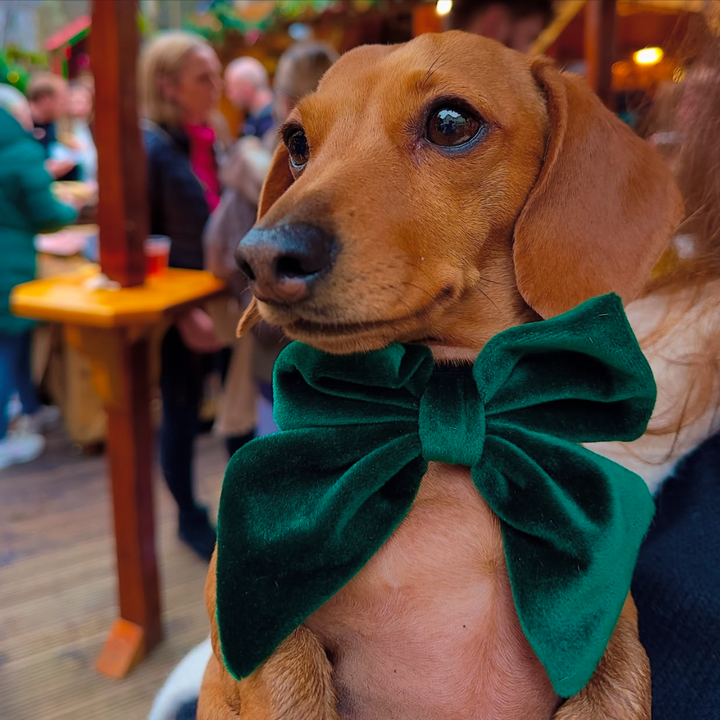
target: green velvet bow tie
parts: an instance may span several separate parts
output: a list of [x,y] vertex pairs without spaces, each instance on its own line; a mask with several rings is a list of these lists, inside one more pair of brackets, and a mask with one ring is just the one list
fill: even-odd
[[219,512],[217,564],[217,618],[224,662],[238,680],[254,671],[295,628],[338,591],[368,562],[408,513],[429,461],[470,466],[473,482],[501,522],[507,564],[515,605],[524,633],[560,697],[570,697],[585,686],[603,654],[627,596],[638,550],[654,511],[652,499],[640,477],[582,447],[579,443],[634,439],[644,432],[656,399],[653,376],[628,323],[619,297],[607,294],[554,319],[514,327],[491,339],[471,369],[436,369],[428,348],[395,345],[366,355],[332,356],[295,342],[283,351],[275,366],[275,419],[282,432],[251,442],[232,457],[226,473]]

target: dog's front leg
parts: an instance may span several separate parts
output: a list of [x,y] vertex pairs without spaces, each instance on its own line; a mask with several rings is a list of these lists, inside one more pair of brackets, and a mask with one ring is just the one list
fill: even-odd
[[640,642],[638,632],[637,612],[632,598],[628,596],[614,633],[604,655],[588,685],[578,694],[565,702],[554,715],[553,720],[651,720],[651,679],[649,663],[646,652]]
[[301,627],[286,639],[266,662],[251,676],[239,682],[228,673],[222,662],[215,612],[215,555],[210,565],[205,591],[205,598],[210,619],[213,653],[204,676],[198,703],[198,720],[339,720],[332,678],[332,667],[322,646],[316,636],[305,627]]

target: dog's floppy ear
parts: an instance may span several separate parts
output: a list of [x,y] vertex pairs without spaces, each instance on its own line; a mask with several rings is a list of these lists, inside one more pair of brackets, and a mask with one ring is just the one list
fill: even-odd
[[594,296],[615,291],[627,302],[637,296],[666,245],[682,213],[682,202],[670,170],[651,147],[608,111],[581,78],[563,74],[549,61],[537,58],[532,65],[533,75],[546,96],[549,119],[549,137],[543,167],[516,224],[514,236],[514,260],[519,290],[528,304],[544,318],[559,314]]
[[[259,201],[257,221],[261,219],[278,199],[290,186],[294,180],[290,170],[288,150],[283,143],[279,143],[273,155],[268,173],[264,182]],[[257,305],[257,300],[253,297],[240,320],[236,332],[237,336],[241,337],[245,334],[261,320]]]

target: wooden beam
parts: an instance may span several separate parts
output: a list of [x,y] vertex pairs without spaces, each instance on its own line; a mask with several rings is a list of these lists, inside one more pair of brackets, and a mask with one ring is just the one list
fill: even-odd
[[148,221],[146,175],[144,154],[138,121],[136,76],[139,47],[138,0],[93,0],[91,43],[91,59],[95,82],[95,138],[98,151],[98,182],[100,188],[98,214],[100,245],[100,264],[105,274],[125,287],[142,285],[145,275],[144,241],[147,235]]
[[[125,677],[162,638],[159,580],[155,545],[152,470],[153,430],[150,411],[150,348],[147,339],[135,337],[123,328],[114,331],[66,327],[66,332],[91,359],[94,380],[105,404],[108,421],[108,456],[113,506],[118,580],[119,618],[111,629],[96,666],[101,673],[116,678]],[[91,58],[95,81],[95,121],[98,156],[99,205],[98,210],[100,264],[103,272],[123,287],[142,286],[146,275],[144,244],[148,231],[146,160],[138,123],[136,78],[139,47],[138,0],[93,0]]]
[[617,0],[588,0],[585,11],[585,57],[587,78],[590,85],[606,106],[611,110],[615,111],[615,101],[612,89],[612,66],[616,59],[616,20]]
[[581,11],[588,0],[562,0],[557,6],[557,10],[552,21],[540,34],[530,50],[530,55],[543,54],[554,43],[577,14]]
[[[642,6],[634,9],[642,11],[648,8],[663,12],[691,12],[702,13],[708,5],[707,0],[633,0],[633,5]],[[714,4],[716,0],[711,0],[710,7]],[[628,5],[627,0],[621,4]]]

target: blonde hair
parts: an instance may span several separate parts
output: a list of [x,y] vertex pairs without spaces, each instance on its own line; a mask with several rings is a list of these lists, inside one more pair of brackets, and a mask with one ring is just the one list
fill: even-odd
[[[679,253],[677,244],[671,245],[644,293],[667,297],[668,308],[662,319],[651,333],[641,339],[644,348],[662,348],[660,344],[693,322],[698,347],[689,345],[682,356],[669,361],[689,368],[690,380],[681,399],[683,406],[668,413],[668,419],[661,416],[654,419],[647,433],[657,435],[676,434],[697,422],[707,413],[720,414],[720,300],[707,289],[720,280],[720,145],[718,141],[718,114],[720,110],[720,38],[711,28],[712,16],[694,18],[685,45],[689,67],[685,79],[673,90],[674,115],[668,128],[679,131],[682,139],[672,156],[677,178],[685,199],[685,217],[678,234],[692,236],[692,253]],[[689,103],[692,115],[683,117]]]
[[160,86],[162,81],[166,79],[176,82],[191,52],[211,47],[199,36],[185,32],[175,31],[166,33],[155,38],[142,50],[139,66],[139,80],[141,112],[147,118],[155,123],[176,126],[181,123],[177,106],[164,95]]

